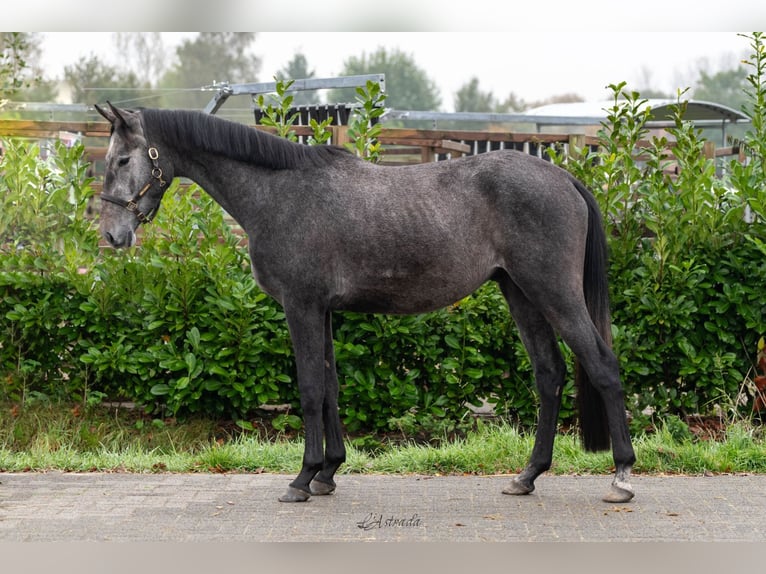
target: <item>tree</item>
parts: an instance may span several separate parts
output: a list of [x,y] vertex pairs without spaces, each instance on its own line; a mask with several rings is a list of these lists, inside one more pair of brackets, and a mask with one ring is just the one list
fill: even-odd
[[[309,69],[307,58],[303,53],[297,52],[286,66],[277,72],[276,77],[282,80],[291,80],[311,78],[315,77],[315,71]],[[320,102],[319,94],[314,90],[308,91],[299,91],[294,93],[293,105],[297,105],[316,104]]]
[[663,90],[649,87],[643,88],[637,88],[637,90],[640,94],[642,98],[653,99],[664,99],[675,100],[676,96]]
[[74,65],[64,67],[64,80],[72,88],[72,101],[76,103],[90,103],[110,101],[116,104],[124,104],[139,98],[146,94],[140,90],[149,88],[148,84],[141,84],[133,72],[122,72],[115,67],[103,63],[94,54],[89,57],[82,57]]
[[741,110],[743,105],[749,100],[744,91],[748,86],[747,81],[747,71],[742,65],[735,68],[724,70],[709,75],[704,69],[700,69],[700,76],[692,90],[692,99],[708,101],[728,106],[736,110]]
[[159,87],[177,91],[171,95],[165,97],[165,104],[169,107],[202,108],[211,98],[214,90],[203,91],[204,86],[210,87],[217,83],[236,83],[255,82],[261,65],[261,61],[248,50],[255,39],[255,33],[215,32],[202,32],[192,39],[186,39],[176,49],[177,63],[163,76]]
[[[552,104],[581,102],[585,100],[581,95],[571,92],[556,95],[540,100],[528,102],[522,99],[518,99],[516,95],[512,93],[506,101],[500,105],[498,111],[511,113],[514,112],[523,113],[528,110],[543,106]],[[514,109],[509,106],[516,106]]]
[[562,103],[570,103],[581,102],[585,101],[583,97],[577,93],[571,92],[566,92],[568,93],[559,94],[551,96],[532,105],[536,107],[544,105]]
[[532,107],[515,93],[511,92],[504,101],[498,104],[497,109],[498,113],[520,113]]
[[640,94],[642,98],[653,99],[651,98],[664,99],[668,99],[675,100],[676,97],[674,93],[665,91],[654,87],[653,70],[647,66],[642,66],[640,73],[640,78],[637,83],[637,90]]
[[[365,53],[358,57],[352,57],[345,61],[340,76],[384,73],[386,82],[386,107],[403,110],[417,110],[436,111],[441,105],[438,87],[415,62],[412,56],[394,48],[391,52],[380,46],[375,52],[369,55]],[[355,90],[330,90],[328,97],[329,102],[353,102],[355,98]]]
[[479,80],[474,76],[470,81],[463,85],[455,95],[455,110],[469,112],[506,113],[522,113],[530,109],[549,104],[575,102],[583,101],[582,96],[574,93],[567,93],[552,96],[543,100],[528,102],[511,92],[504,101],[498,101],[491,92],[484,92],[479,87]]
[[24,78],[28,68],[25,58],[27,49],[27,42],[23,33],[15,32],[4,33],[0,34],[0,98],[13,98],[28,81]]
[[55,95],[55,88],[52,82],[43,80],[39,63],[41,51],[39,34],[35,33],[9,32],[0,32],[0,104],[5,100],[15,100],[28,101],[53,99]]
[[168,68],[167,55],[161,32],[118,32],[113,35],[113,41],[118,52],[122,57],[120,70],[124,72],[131,72],[138,78],[142,78],[145,83],[156,86]]
[[497,104],[492,92],[484,92],[479,89],[479,78],[473,77],[455,93],[454,103],[456,112],[496,112]]

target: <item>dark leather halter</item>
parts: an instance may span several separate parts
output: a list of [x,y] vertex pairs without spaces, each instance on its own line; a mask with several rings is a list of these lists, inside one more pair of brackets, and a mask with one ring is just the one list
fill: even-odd
[[142,198],[155,182],[155,180],[159,182],[160,187],[164,188],[168,183],[162,178],[163,174],[162,170],[159,166],[159,154],[157,148],[153,147],[148,147],[148,155],[153,164],[153,168],[151,173],[152,179],[129,200],[125,200],[116,196],[102,193],[100,196],[101,200],[109,202],[125,208],[136,216],[140,223],[150,222],[156,213],[158,205],[153,207],[148,213],[144,213],[138,209],[138,204]]

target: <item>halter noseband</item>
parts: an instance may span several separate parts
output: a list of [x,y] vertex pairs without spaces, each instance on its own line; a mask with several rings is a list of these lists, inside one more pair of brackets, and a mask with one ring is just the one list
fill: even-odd
[[162,178],[163,173],[158,161],[159,155],[157,148],[153,147],[148,147],[148,155],[153,164],[153,168],[151,172],[152,178],[144,187],[135,194],[133,198],[127,201],[118,197],[111,195],[101,193],[100,199],[125,208],[136,216],[140,223],[150,222],[156,213],[157,207],[152,208],[146,215],[138,209],[138,203],[151,187],[155,180],[159,181],[160,188],[164,188],[168,183]]

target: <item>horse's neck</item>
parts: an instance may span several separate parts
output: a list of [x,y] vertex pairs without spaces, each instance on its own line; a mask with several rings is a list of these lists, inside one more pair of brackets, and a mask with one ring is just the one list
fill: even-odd
[[244,214],[256,207],[258,202],[258,193],[264,193],[269,186],[263,185],[258,185],[259,179],[263,184],[269,177],[268,170],[262,170],[253,166],[246,166],[236,161],[206,153],[184,155],[176,164],[176,175],[189,179],[197,184],[231,215],[238,220]]

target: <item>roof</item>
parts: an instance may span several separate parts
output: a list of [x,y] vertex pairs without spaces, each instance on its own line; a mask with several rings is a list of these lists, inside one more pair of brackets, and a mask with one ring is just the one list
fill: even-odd
[[[387,109],[382,119],[384,121],[399,119],[406,120],[448,121],[471,121],[478,122],[535,124],[538,129],[544,126],[599,126],[607,117],[607,111],[615,106],[614,100],[550,104],[519,113],[437,112]],[[707,101],[688,100],[684,120],[691,121],[698,125],[719,126],[725,128],[729,124],[751,121],[748,116],[727,106]],[[658,127],[673,122],[673,108],[677,101],[672,99],[646,99],[642,105],[651,107],[652,117],[651,122]]]
[[[594,123],[598,123],[607,117],[607,110],[614,107],[615,101],[580,102],[551,104],[528,110],[523,114],[532,118],[546,118],[546,123],[550,123],[551,118],[560,118],[563,123],[568,123],[566,119],[579,119],[578,124],[587,119],[592,119]],[[743,113],[723,105],[706,101],[688,100],[686,110],[683,119],[695,122],[704,122],[715,121],[732,123],[750,121],[749,117]],[[667,99],[647,99],[643,105],[650,107],[653,121],[673,121],[673,105],[677,104],[677,100]]]

